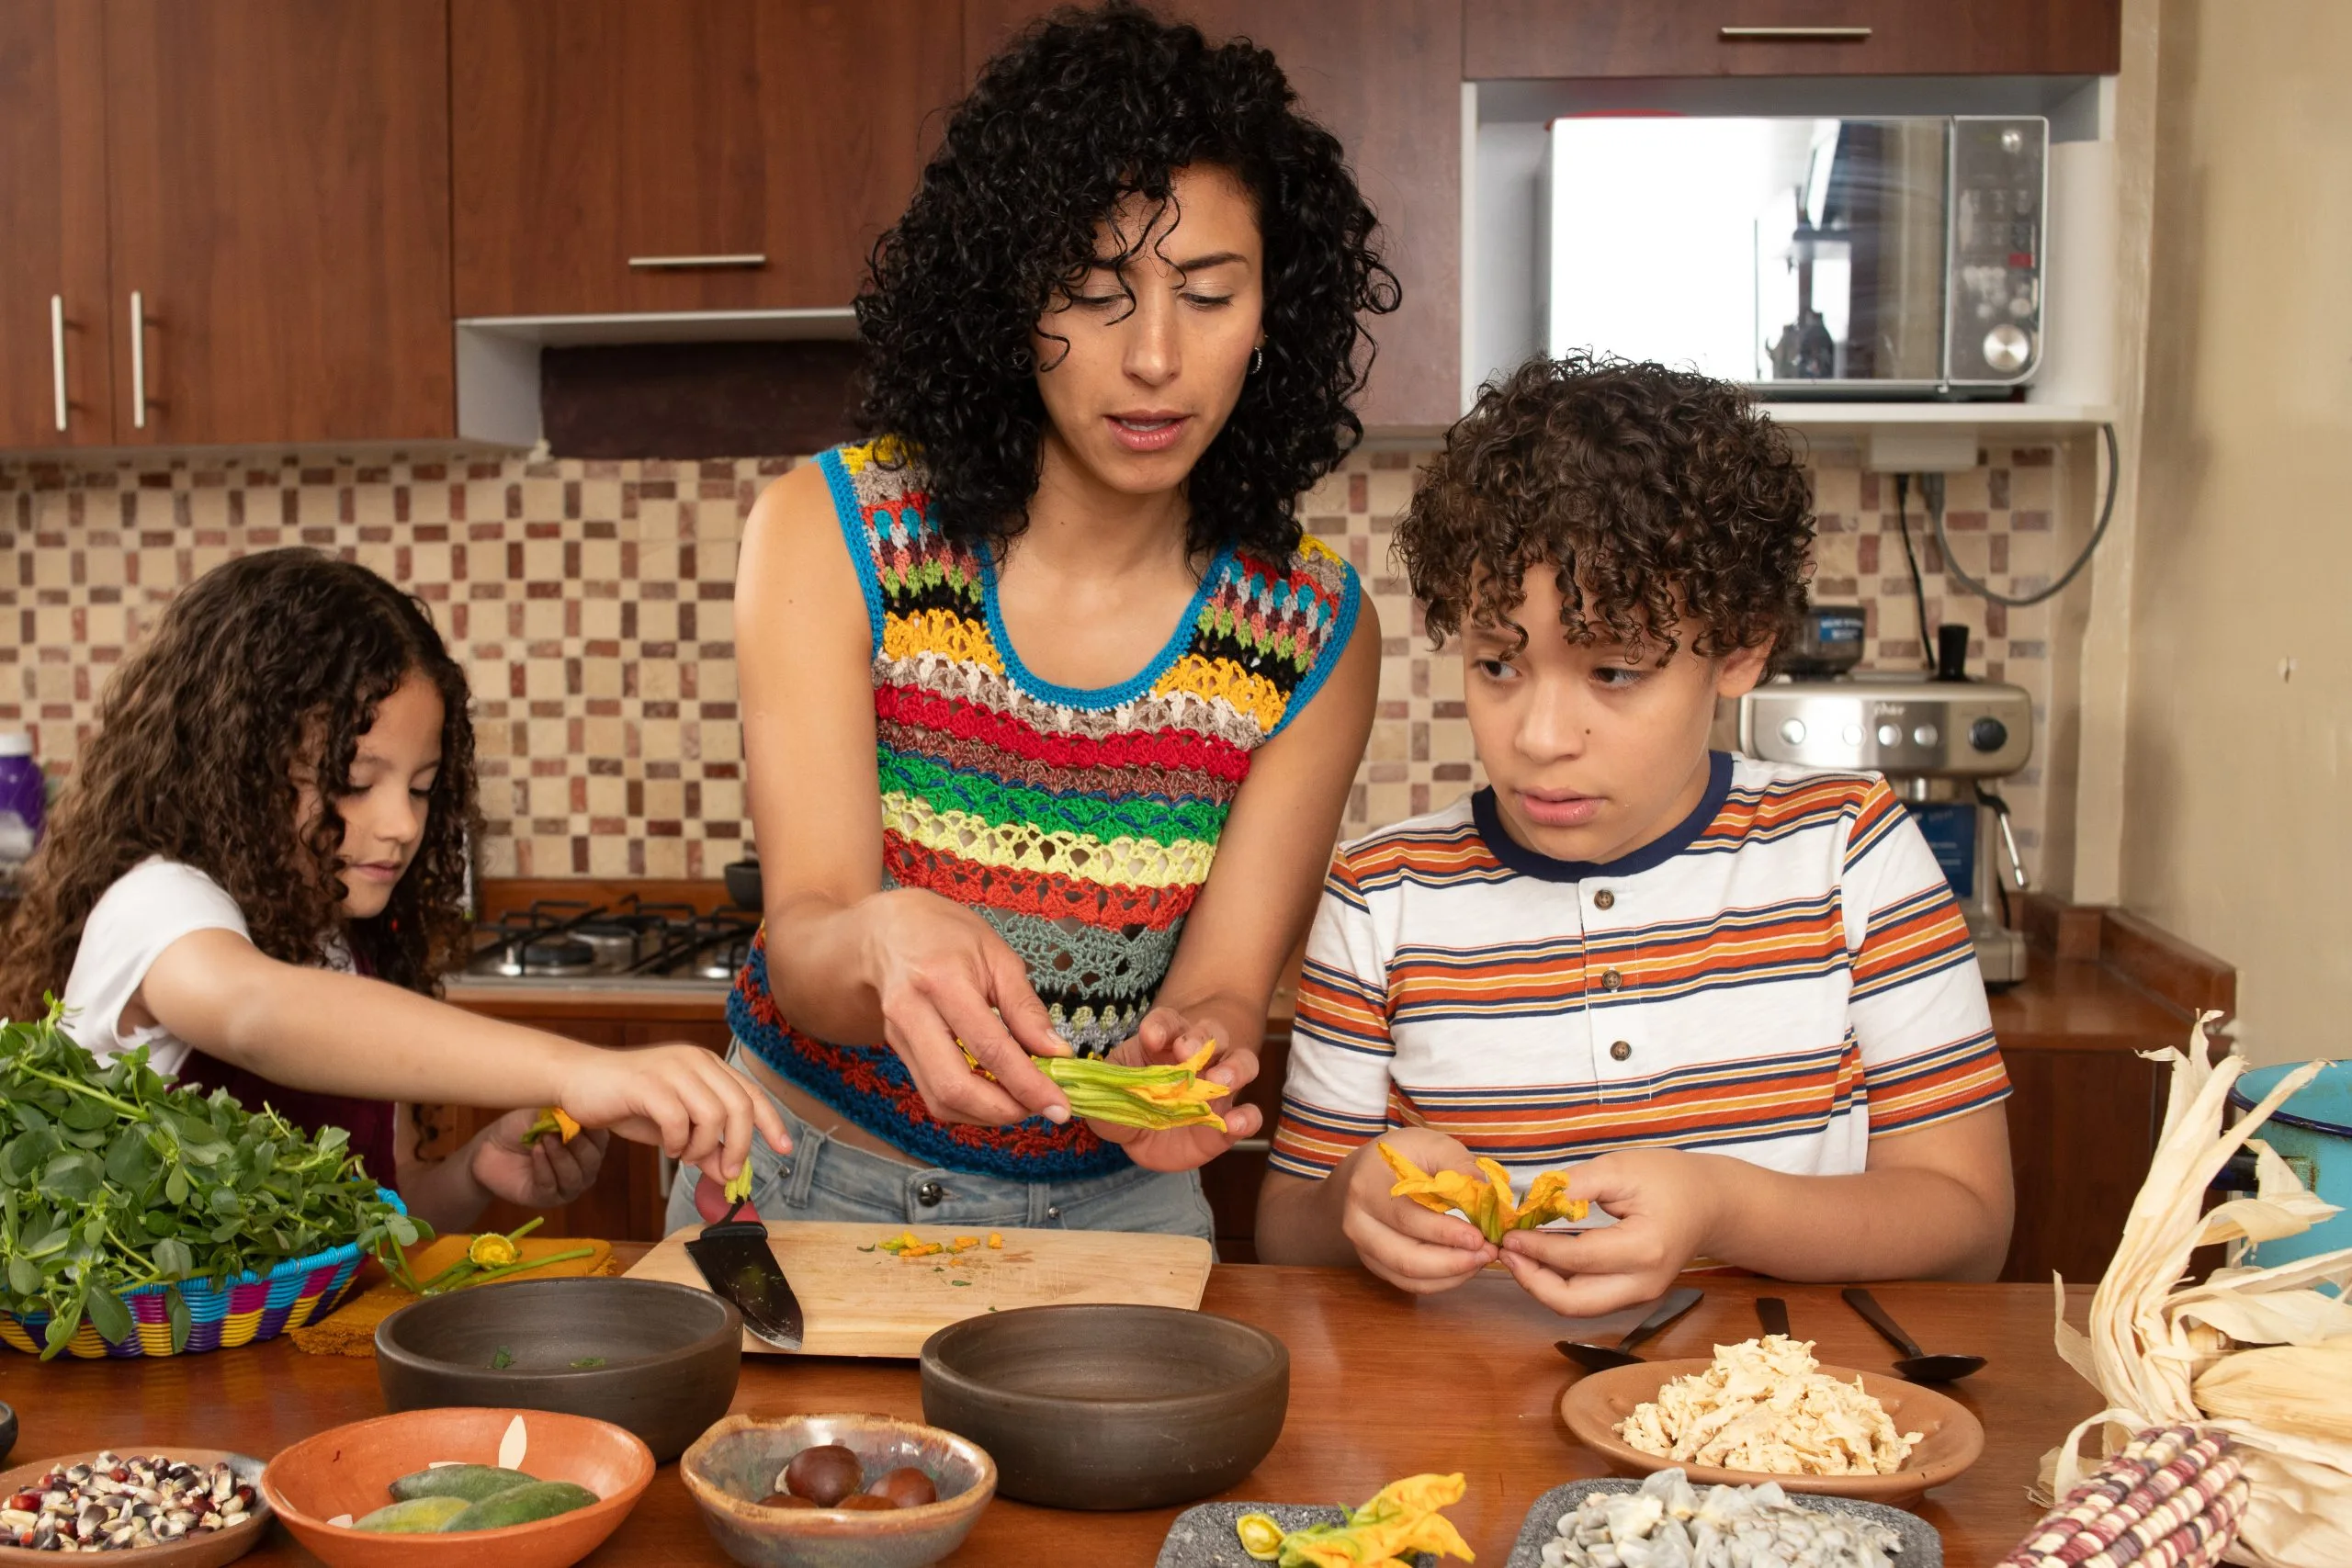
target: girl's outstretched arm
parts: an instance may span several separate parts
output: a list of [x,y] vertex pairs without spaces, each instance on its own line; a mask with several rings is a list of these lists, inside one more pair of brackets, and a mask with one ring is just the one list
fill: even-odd
[[790,1146],[781,1115],[765,1093],[708,1050],[683,1043],[622,1051],[595,1048],[534,1029],[478,1016],[381,981],[269,959],[237,932],[211,928],[182,936],[155,959],[122,1016],[128,1027],[157,1023],[199,1050],[292,1089],[390,1100],[430,1100],[505,1109],[559,1105],[581,1123],[662,1147],[674,1158],[732,1177],[748,1158],[754,1127],[780,1152]]

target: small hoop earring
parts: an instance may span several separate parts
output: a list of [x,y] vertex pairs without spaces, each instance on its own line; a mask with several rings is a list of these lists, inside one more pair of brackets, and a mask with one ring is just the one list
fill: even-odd
[[1254,348],[1248,373],[1255,376],[1262,369],[1264,359],[1264,351],[1262,345]]

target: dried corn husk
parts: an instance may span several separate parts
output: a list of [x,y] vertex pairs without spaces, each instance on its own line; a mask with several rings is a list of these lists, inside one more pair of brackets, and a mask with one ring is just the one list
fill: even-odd
[[2278,1431],[2352,1443],[2352,1335],[2316,1344],[2283,1344],[2241,1350],[2223,1358],[2196,1380],[2191,1393],[2199,1408],[2213,1416],[2235,1416],[2259,1422]]
[[[2082,1469],[2081,1438],[2098,1427],[2103,1454],[2117,1451],[2136,1429],[2200,1421],[2193,1386],[2239,1353],[2216,1341],[2317,1345],[2339,1333],[2343,1305],[2320,1287],[2352,1285],[2352,1247],[2269,1269],[2227,1268],[2202,1282],[2181,1282],[2191,1253],[2197,1247],[2227,1242],[2236,1258],[2249,1243],[2297,1234],[2337,1211],[2305,1190],[2287,1164],[2250,1136],[2281,1103],[2316,1074],[2318,1065],[2287,1076],[2247,1116],[2224,1126],[2228,1092],[2247,1064],[2234,1054],[2213,1062],[2204,1032],[2209,1015],[2193,1028],[2188,1050],[2150,1054],[2172,1067],[2165,1118],[2151,1169],[2132,1206],[2121,1242],[2092,1300],[2086,1333],[2065,1323],[2064,1282],[2057,1280],[2057,1349],[2108,1401],[2109,1408],[2076,1427],[2043,1464],[2047,1494],[2059,1496],[2074,1491]],[[2352,1562],[2352,1441],[2306,1435],[2233,1414],[2206,1423],[2235,1438],[2251,1493],[2227,1560],[2261,1568],[2334,1568]],[[2238,1148],[2251,1143],[2257,1155],[2257,1193],[2200,1213],[2206,1189]]]

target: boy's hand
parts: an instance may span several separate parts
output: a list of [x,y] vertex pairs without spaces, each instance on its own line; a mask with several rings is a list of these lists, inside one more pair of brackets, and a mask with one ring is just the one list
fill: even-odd
[[[1389,1191],[1397,1179],[1375,1146],[1367,1144],[1351,1156],[1332,1179],[1346,1182],[1341,1230],[1368,1270],[1398,1288],[1415,1294],[1436,1293],[1459,1286],[1496,1258],[1498,1253],[1476,1227],[1457,1214],[1441,1214]],[[1424,1170],[1476,1171],[1472,1156],[1459,1141],[1425,1128],[1408,1128],[1385,1133],[1379,1138]]]
[[787,1152],[791,1144],[776,1105],[762,1089],[711,1051],[694,1045],[672,1044],[628,1050],[583,1049],[579,1065],[569,1070],[555,1101],[584,1127],[605,1127],[630,1140],[660,1146],[674,1159],[731,1179],[748,1161],[755,1131],[779,1153]]
[[[1256,1052],[1219,1041],[1218,1049],[1201,1077],[1237,1091],[1213,1103],[1227,1125],[1223,1133],[1208,1124],[1146,1130],[1088,1118],[1088,1124],[1104,1142],[1121,1145],[1137,1166],[1159,1172],[1195,1169],[1229,1149],[1235,1141],[1256,1134],[1263,1119],[1258,1108],[1240,1104],[1236,1095],[1258,1076]],[[1189,1020],[1170,1007],[1156,1007],[1144,1017],[1136,1034],[1110,1052],[1109,1060],[1126,1066],[1163,1066],[1184,1062],[1212,1042],[1214,1031],[1208,1023]]]
[[1592,1317],[1655,1298],[1669,1288],[1678,1273],[1703,1249],[1715,1220],[1717,1200],[1714,1180],[1724,1162],[1718,1157],[1666,1150],[1623,1150],[1601,1156],[1577,1168],[1569,1190],[1615,1216],[1616,1224],[1581,1232],[1529,1230],[1507,1234],[1501,1257],[1521,1286],[1543,1303],[1565,1316]]

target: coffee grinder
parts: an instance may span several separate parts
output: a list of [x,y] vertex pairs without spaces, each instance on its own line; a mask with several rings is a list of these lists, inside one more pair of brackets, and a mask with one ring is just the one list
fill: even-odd
[[[1759,685],[1740,700],[1737,723],[1738,749],[1758,759],[1827,768],[1874,771],[1884,775],[1923,831],[1962,906],[1987,987],[2009,987],[2026,978],[2027,956],[2022,935],[2003,918],[2004,877],[2020,894],[2029,885],[2005,806],[1990,784],[2022,769],[2031,755],[2031,696],[2017,685],[1970,679],[1964,669],[1969,629],[1946,625],[1938,629],[1938,669],[1933,676],[1850,671],[1851,660],[1805,658],[1802,650],[1824,646],[1860,654],[1860,637],[1803,637],[1790,672]],[[1860,611],[1816,606],[1807,622],[1849,616],[1858,630]],[[1996,841],[2004,865],[1995,864]]]

